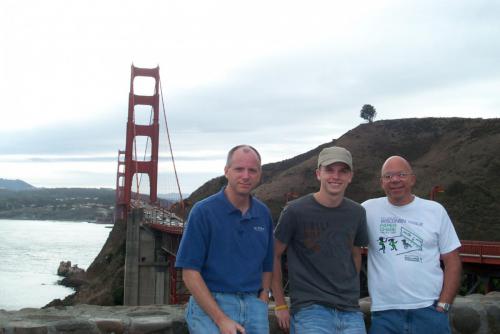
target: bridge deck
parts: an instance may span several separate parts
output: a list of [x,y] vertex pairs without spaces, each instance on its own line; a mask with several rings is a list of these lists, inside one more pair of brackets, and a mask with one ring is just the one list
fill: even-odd
[[[481,264],[496,265],[500,266],[500,242],[488,241],[461,240],[462,245],[459,251],[461,259],[463,263],[476,263]],[[183,233],[184,223],[177,220],[171,220],[167,221],[151,221],[145,222],[145,224],[156,230],[167,233],[179,235]],[[367,255],[367,249],[363,248],[363,254]]]

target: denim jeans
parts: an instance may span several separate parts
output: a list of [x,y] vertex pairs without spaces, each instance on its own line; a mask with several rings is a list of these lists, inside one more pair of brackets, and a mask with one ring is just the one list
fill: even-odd
[[447,334],[451,333],[448,316],[447,313],[437,311],[433,305],[425,308],[406,310],[389,310],[372,312],[370,334],[419,334],[423,333],[428,334]]
[[[269,334],[268,305],[257,297],[257,293],[216,293],[212,292],[213,297],[222,311],[230,318],[244,327],[247,334]],[[190,334],[219,334],[219,328],[205,311],[200,307],[191,295],[185,314]]]
[[349,334],[366,334],[365,326],[362,312],[358,311],[343,311],[316,304],[299,309],[292,317],[290,334],[296,334]]

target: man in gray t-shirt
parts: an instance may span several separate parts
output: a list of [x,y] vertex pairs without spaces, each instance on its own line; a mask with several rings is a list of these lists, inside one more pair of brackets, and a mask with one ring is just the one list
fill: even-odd
[[[287,331],[290,327],[292,333],[355,333],[366,333],[362,314],[359,310],[359,272],[361,265],[361,247],[367,245],[368,241],[365,210],[362,206],[344,196],[345,191],[353,176],[352,160],[350,152],[340,147],[331,147],[323,149],[319,155],[316,175],[321,187],[318,192],[304,196],[289,203],[282,213],[275,231],[275,256],[272,289],[276,304],[275,311],[279,326]],[[291,317],[285,302],[282,284],[281,256],[287,250],[291,305]]]

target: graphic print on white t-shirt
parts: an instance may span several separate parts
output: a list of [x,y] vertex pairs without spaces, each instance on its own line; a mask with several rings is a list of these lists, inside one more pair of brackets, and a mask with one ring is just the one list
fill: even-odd
[[399,217],[381,217],[381,221],[379,227],[379,232],[378,243],[379,247],[378,252],[384,254],[391,254],[399,256],[404,256],[405,261],[419,262],[422,263],[422,259],[421,254],[424,242],[424,239],[407,226],[411,224],[418,226],[422,226],[422,222],[407,221]]

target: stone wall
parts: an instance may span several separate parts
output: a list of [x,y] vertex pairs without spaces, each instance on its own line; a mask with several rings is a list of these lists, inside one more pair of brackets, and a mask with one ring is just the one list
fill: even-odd
[[[29,308],[16,311],[10,311],[0,310],[0,334],[10,334],[14,333],[29,334],[112,334],[183,334],[188,332],[183,316],[184,310],[183,306],[165,305],[135,306],[117,306],[109,307],[90,305],[78,305],[66,307],[52,307],[45,309],[37,309]],[[457,297],[450,314],[450,321],[453,334],[500,334],[500,292],[493,292],[486,295],[472,295],[465,297]],[[359,301],[365,316],[366,323],[369,327],[369,315],[370,299],[366,298]],[[277,327],[271,304],[270,309],[270,323],[271,333],[282,333]]]
[[112,306],[78,305],[63,307],[51,307],[44,309],[25,308],[19,311],[11,312],[0,310],[0,334],[20,333],[25,334],[105,334],[124,334],[128,333],[139,334],[153,333],[158,334],[177,334],[188,333],[183,314],[183,306],[163,305],[139,306]]
[[500,334],[500,292],[492,292],[486,295],[475,294],[464,297],[457,298],[451,311],[450,320],[454,334]]

